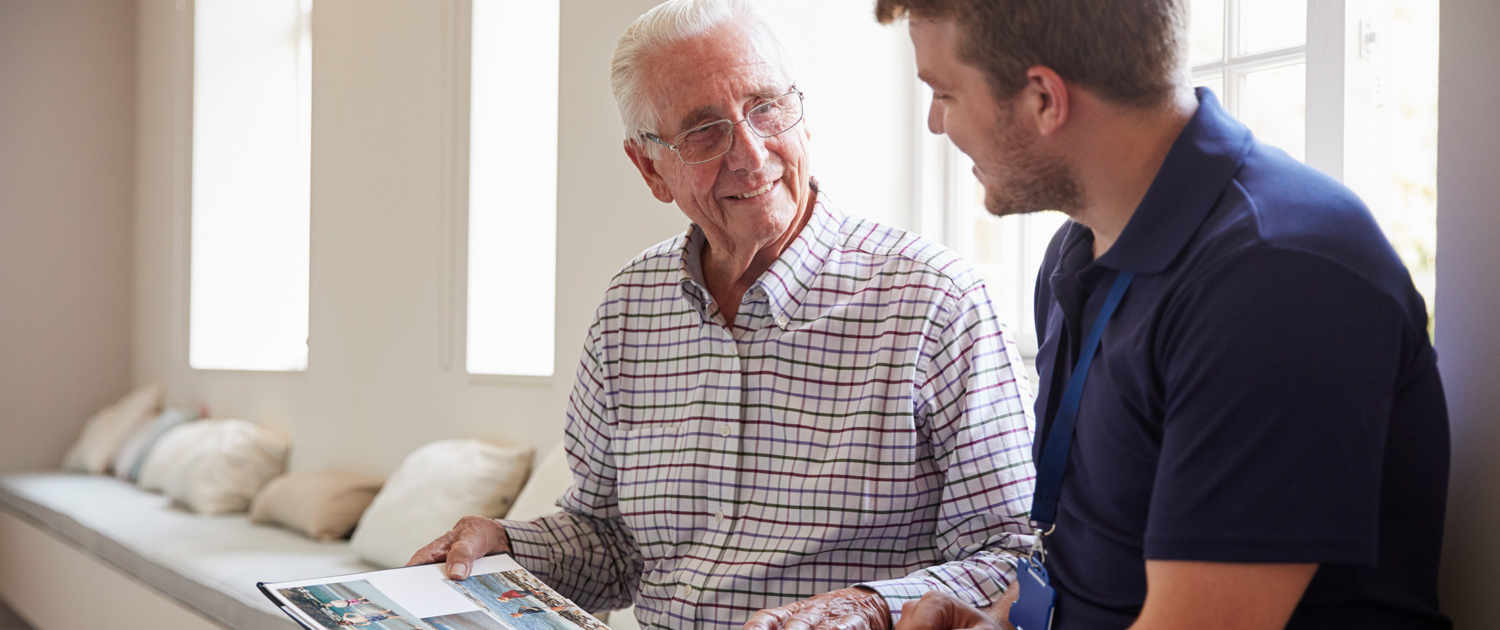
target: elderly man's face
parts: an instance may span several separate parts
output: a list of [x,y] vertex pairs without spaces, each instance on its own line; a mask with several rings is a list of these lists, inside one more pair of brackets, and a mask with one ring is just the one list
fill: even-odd
[[[734,126],[733,146],[726,155],[701,164],[686,165],[671,150],[658,146],[648,153],[627,141],[627,149],[658,200],[677,203],[687,217],[705,231],[712,246],[754,250],[778,241],[794,227],[809,201],[807,142],[810,138],[805,121],[772,138],[760,138],[744,124]],[[743,121],[748,110],[788,92],[792,87],[782,70],[760,53],[753,38],[742,27],[727,24],[700,37],[676,43],[647,58],[648,95],[659,117],[657,135],[668,142],[684,131],[715,120]]]

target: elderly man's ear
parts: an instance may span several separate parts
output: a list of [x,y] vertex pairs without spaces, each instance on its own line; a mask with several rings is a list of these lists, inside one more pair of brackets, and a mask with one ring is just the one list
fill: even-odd
[[663,203],[671,203],[674,199],[662,176],[657,169],[655,161],[648,153],[646,148],[641,143],[628,139],[623,142],[624,150],[631,161],[635,165],[650,188],[654,196]]

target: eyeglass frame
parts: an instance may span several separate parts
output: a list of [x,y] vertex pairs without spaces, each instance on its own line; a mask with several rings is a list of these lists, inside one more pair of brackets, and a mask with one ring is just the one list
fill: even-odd
[[[747,111],[745,118],[738,122],[727,119],[721,119],[701,124],[677,134],[674,138],[674,142],[668,143],[655,133],[643,132],[641,137],[671,149],[685,165],[696,165],[711,162],[727,154],[733,149],[734,138],[733,127],[742,124],[746,124],[750,122],[749,112],[794,94],[798,96],[799,108],[805,100],[805,96],[794,84],[788,92],[771,99]],[[683,158],[678,150],[681,139],[688,134],[726,122],[730,124],[730,141],[724,152],[704,160],[693,162],[689,162]],[[800,111],[798,119],[784,129],[776,133],[768,135],[763,135],[752,125],[746,125],[756,136],[764,139],[774,137],[786,132],[797,126],[805,117],[805,111]]]

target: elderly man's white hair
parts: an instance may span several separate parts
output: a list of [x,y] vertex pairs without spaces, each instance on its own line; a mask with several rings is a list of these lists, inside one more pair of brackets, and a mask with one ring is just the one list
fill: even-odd
[[722,25],[731,23],[745,26],[755,40],[760,53],[790,80],[791,74],[787,58],[768,22],[762,17],[750,0],[668,0],[637,18],[621,37],[614,52],[611,67],[611,89],[621,115],[627,139],[639,139],[645,132],[655,132],[659,120],[645,88],[647,69],[640,62],[653,53],[674,43],[702,35]]

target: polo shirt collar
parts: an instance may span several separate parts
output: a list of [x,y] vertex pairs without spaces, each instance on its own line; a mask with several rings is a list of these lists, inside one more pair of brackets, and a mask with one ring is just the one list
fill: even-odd
[[[1243,163],[1252,143],[1252,136],[1247,128],[1224,111],[1210,90],[1198,87],[1199,108],[1174,143],[1146,194],[1114,245],[1096,263],[1116,270],[1143,273],[1157,273],[1167,268],[1179,255],[1210,212]],[[1074,235],[1087,231],[1075,229]]]
[[[815,199],[812,215],[792,243],[757,281],[752,291],[758,288],[767,298],[770,317],[778,320],[783,315],[790,320],[803,302],[810,287],[823,268],[830,256],[843,222],[843,216],[825,205],[821,192],[814,188]],[[706,307],[710,301],[701,267],[701,255],[706,238],[701,229],[694,224],[689,229],[679,248],[680,258],[680,284],[687,293],[696,299],[699,312],[705,321],[711,319],[711,313]]]

